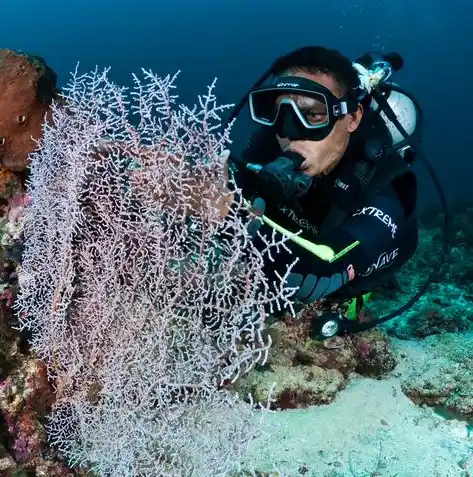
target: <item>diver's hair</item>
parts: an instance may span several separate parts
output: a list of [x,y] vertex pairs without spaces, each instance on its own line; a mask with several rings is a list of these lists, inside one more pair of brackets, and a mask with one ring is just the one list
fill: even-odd
[[295,50],[279,58],[273,63],[272,70],[275,75],[283,75],[292,74],[297,71],[306,71],[312,73],[323,73],[331,75],[337,83],[342,95],[348,94],[351,96],[357,96],[355,91],[359,84],[359,80],[357,72],[352,65],[352,61],[338,51],[319,46],[307,46]]

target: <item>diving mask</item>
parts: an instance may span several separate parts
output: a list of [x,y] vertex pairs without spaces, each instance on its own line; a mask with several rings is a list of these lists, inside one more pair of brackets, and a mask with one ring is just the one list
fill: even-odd
[[325,139],[330,133],[337,120],[348,114],[357,111],[358,102],[350,99],[347,95],[339,99],[326,87],[314,81],[299,76],[281,76],[275,78],[273,83],[253,89],[249,94],[249,107],[252,120],[259,124],[273,127],[278,136],[295,140],[308,140],[319,141]]

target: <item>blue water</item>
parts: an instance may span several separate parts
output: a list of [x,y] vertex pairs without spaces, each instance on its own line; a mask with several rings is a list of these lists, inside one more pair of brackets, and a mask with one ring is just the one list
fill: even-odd
[[[450,200],[469,193],[471,164],[469,147],[472,122],[473,96],[471,89],[473,42],[471,23],[473,4],[470,0],[431,0],[427,1],[397,0],[330,1],[230,0],[221,1],[169,0],[86,0],[66,2],[57,0],[2,0],[0,47],[20,49],[41,55],[57,72],[62,84],[79,60],[83,69],[109,65],[113,67],[113,78],[123,83],[129,83],[131,73],[143,67],[165,74],[182,69],[179,92],[184,100],[193,99],[216,75],[219,79],[219,92],[222,102],[235,102],[246,89],[276,56],[302,45],[317,44],[336,48],[353,58],[367,50],[398,50],[406,59],[405,69],[396,77],[402,84],[416,94],[425,111],[425,152],[438,171]],[[421,194],[427,198],[436,198],[427,179]]]
[[[163,76],[182,69],[178,92],[185,102],[194,101],[197,94],[203,93],[215,77],[219,79],[216,92],[222,103],[236,102],[276,57],[300,46],[314,44],[338,49],[353,59],[369,50],[398,51],[405,59],[404,69],[396,75],[396,81],[415,95],[423,107],[425,120],[424,153],[437,171],[450,202],[465,197],[473,197],[471,188],[473,169],[470,147],[473,124],[472,58],[473,54],[473,0],[333,0],[321,1],[241,0],[167,0],[79,0],[68,2],[56,0],[2,0],[0,38],[0,48],[11,48],[42,56],[57,73],[60,85],[64,84],[79,61],[82,72],[97,66],[112,66],[111,78],[122,84],[131,84],[131,74],[143,67]],[[420,198],[423,205],[439,201],[427,175],[421,171]]]

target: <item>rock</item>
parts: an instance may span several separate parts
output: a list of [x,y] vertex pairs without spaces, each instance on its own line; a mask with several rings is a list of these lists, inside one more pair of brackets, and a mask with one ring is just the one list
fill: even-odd
[[431,406],[443,417],[470,420],[473,416],[473,333],[462,334],[448,334],[433,336],[426,339],[425,343],[431,354],[425,361],[415,364],[413,369],[402,384],[402,390],[415,404]]
[[319,366],[325,369],[333,369],[339,371],[343,376],[347,377],[351,372],[355,371],[357,363],[355,358],[355,354],[348,340],[344,338],[340,338],[336,340],[329,340],[322,342],[311,340],[306,341],[304,345],[296,347],[296,351],[295,362],[302,365],[310,364]]
[[375,329],[362,333],[353,335],[349,338],[354,349],[357,364],[356,365],[355,371],[364,376],[374,378],[380,377],[393,370],[397,363],[396,359],[390,348],[385,335],[380,330]]
[[[466,331],[471,323],[465,313],[447,313],[432,307],[411,314],[403,324],[399,324],[396,335],[402,339],[415,338],[424,338],[428,336],[451,332]],[[437,303],[433,302],[440,307],[438,308],[443,308],[443,302]]]
[[44,116],[48,111],[52,100],[56,95],[56,75],[41,57],[31,56],[21,52],[7,49],[0,49],[0,162],[10,171],[22,171],[26,168],[28,161],[28,154],[34,151],[36,145],[33,138],[39,139],[41,135],[41,126]]
[[15,468],[16,467],[16,463],[12,456],[9,454],[3,446],[1,446],[0,449],[0,475],[4,475],[9,471]]
[[270,391],[275,383],[271,396],[273,403],[272,407],[281,409],[302,408],[312,405],[327,404],[333,401],[339,390],[345,386],[347,380],[339,371],[324,369],[318,366],[298,366],[290,368],[276,365],[267,370],[261,372],[253,371],[239,384],[238,391],[244,396],[250,394],[256,402],[267,402]]
[[396,366],[396,359],[390,350],[388,341],[382,332],[374,330],[350,336],[338,337],[323,341],[318,341],[310,339],[310,315],[302,313],[297,319],[288,318],[272,324],[264,332],[265,341],[269,335],[272,339],[272,346],[269,351],[265,366],[259,366],[238,380],[233,387],[243,396],[250,394],[256,402],[267,402],[271,387],[275,384],[272,396],[273,407],[282,409],[293,408],[302,408],[312,405],[328,404],[334,399],[339,391],[344,388],[351,374],[355,372],[371,377],[379,377],[391,371]]

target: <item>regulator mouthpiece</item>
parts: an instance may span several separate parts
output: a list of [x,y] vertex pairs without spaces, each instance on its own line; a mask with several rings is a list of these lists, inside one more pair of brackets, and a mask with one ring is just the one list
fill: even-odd
[[304,159],[300,154],[291,151],[283,154],[273,161],[263,165],[248,163],[246,168],[258,174],[260,187],[265,196],[270,198],[277,203],[288,203],[299,198],[308,192],[313,183],[313,178],[299,169]]

